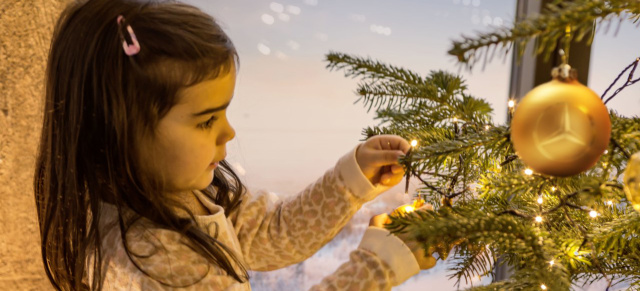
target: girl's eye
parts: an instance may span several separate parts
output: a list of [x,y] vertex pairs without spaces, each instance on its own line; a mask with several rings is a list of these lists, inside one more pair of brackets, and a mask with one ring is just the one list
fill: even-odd
[[198,124],[198,128],[203,129],[207,129],[211,128],[215,120],[217,120],[218,119],[214,116],[213,115],[210,119],[205,122]]

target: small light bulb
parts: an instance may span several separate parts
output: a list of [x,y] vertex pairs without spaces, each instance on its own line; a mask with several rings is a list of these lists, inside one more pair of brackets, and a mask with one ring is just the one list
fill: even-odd
[[508,106],[509,108],[513,108],[515,105],[515,101],[513,100],[509,100],[508,102]]
[[553,266],[555,264],[554,260],[552,260],[549,262],[550,266]]
[[593,210],[589,212],[590,217],[594,218],[598,216],[598,213],[594,210]]
[[454,117],[453,120],[454,123],[458,121],[457,117]]
[[524,172],[526,175],[530,175],[529,176],[533,174],[533,170],[532,170],[528,168],[527,169],[526,168]]
[[542,204],[543,203],[543,199],[542,196],[539,196],[537,200],[538,204]]
[[613,201],[609,200],[605,203],[609,206],[612,206],[613,205]]
[[411,142],[411,146],[414,147],[417,145],[418,141],[416,140],[412,140]]
[[555,192],[557,190],[556,187],[552,186],[551,189],[552,192]]
[[406,205],[402,207],[402,211],[405,213],[409,213],[414,211],[415,210],[413,206],[410,205]]
[[490,126],[489,125],[485,125],[485,130],[489,130],[490,128]]
[[608,154],[608,150],[605,150],[604,153],[605,155]]
[[547,286],[545,284],[541,284],[541,289],[543,290],[547,290]]
[[535,221],[539,223],[543,221],[541,220],[543,220],[541,216],[536,216],[535,219]]

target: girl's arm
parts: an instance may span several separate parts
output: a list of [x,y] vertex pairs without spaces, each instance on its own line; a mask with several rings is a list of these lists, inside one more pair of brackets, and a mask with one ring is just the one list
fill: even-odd
[[364,203],[374,198],[389,187],[384,186],[375,186],[365,177],[356,161],[356,148],[339,160],[333,169],[328,170],[324,175],[297,195],[284,200],[274,200],[266,193],[255,195],[247,194],[241,206],[229,216],[235,228],[241,246],[242,254],[249,269],[263,271],[281,268],[301,261],[311,256],[335,236],[346,224],[361,206]]
[[[179,233],[172,231],[145,226],[135,225],[130,238],[131,243],[130,250],[138,255],[131,258],[125,254],[118,231],[113,231],[108,234],[105,246],[111,246],[104,255],[103,290],[251,290],[248,282],[238,282],[217,266],[210,263],[186,244]],[[342,265],[332,274],[326,277],[318,284],[312,287],[312,291],[329,290],[365,290],[370,291],[389,290],[419,272],[419,266],[413,253],[400,239],[383,228],[369,226],[359,247],[350,254],[350,259]],[[142,240],[133,239],[142,237],[146,238]]]
[[326,277],[318,284],[312,287],[311,291],[330,290],[368,290],[372,291],[387,290],[402,283],[412,276],[418,273],[421,267],[409,247],[400,239],[383,228],[369,227],[365,233],[359,247],[350,254],[349,261],[344,263],[332,274]]

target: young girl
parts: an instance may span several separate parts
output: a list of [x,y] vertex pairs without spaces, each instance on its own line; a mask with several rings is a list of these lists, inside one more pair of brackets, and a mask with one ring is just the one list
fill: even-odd
[[[261,193],[249,194],[225,160],[225,144],[236,135],[226,116],[226,109],[232,101],[239,58],[230,40],[210,16],[191,6],[172,2],[147,2],[116,0],[89,0],[70,5],[59,19],[52,41],[48,63],[45,113],[34,183],[42,241],[42,257],[49,279],[57,290],[250,290],[247,270],[271,270],[297,263],[309,257],[335,236],[361,206],[402,179],[403,170],[396,160],[409,149],[408,142],[397,136],[376,136],[359,145],[338,161],[334,168],[293,198],[275,203]],[[312,289],[319,290],[388,290],[433,263],[421,264],[425,256],[416,257],[402,241],[382,228],[370,227],[361,244],[341,267]]]

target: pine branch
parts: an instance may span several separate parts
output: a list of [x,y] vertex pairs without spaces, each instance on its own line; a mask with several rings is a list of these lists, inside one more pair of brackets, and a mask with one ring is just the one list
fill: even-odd
[[[401,161],[410,175],[421,182],[417,195],[434,205],[435,212],[417,212],[395,219],[389,227],[395,232],[404,232],[420,241],[423,247],[464,244],[457,247],[454,257],[456,264],[449,274],[459,282],[485,274],[491,267],[490,256],[498,254],[506,258],[506,263],[515,267],[515,275],[508,281],[477,288],[483,290],[539,290],[542,283],[550,290],[566,290],[578,279],[594,280],[605,278],[613,284],[617,282],[640,284],[640,235],[627,229],[640,229],[640,220],[629,205],[620,181],[630,154],[640,151],[640,118],[620,116],[612,111],[610,115],[612,126],[610,147],[593,168],[572,177],[558,178],[538,174],[524,175],[525,166],[515,153],[510,140],[510,127],[503,125],[493,125],[488,114],[491,110],[486,101],[467,96],[461,78],[444,72],[433,72],[426,78],[378,62],[340,55],[333,68],[342,68],[369,81],[360,85],[361,98],[366,98],[365,104],[376,108],[376,119],[381,122],[378,126],[366,128],[362,133],[367,137],[382,134],[396,134],[409,140],[416,139],[419,145]],[[544,217],[540,223],[533,222],[535,216]],[[590,211],[597,211],[597,218],[590,217]],[[489,253],[478,253],[491,245]],[[543,198],[541,205],[537,198]]]
[[524,49],[529,41],[536,39],[535,50],[537,54],[544,54],[546,60],[557,46],[557,41],[566,35],[566,27],[571,27],[572,33],[570,38],[579,41],[588,35],[595,33],[593,30],[595,21],[600,24],[609,23],[616,18],[621,21],[625,18],[625,13],[630,14],[629,19],[637,21],[640,16],[640,2],[636,1],[614,0],[601,1],[583,0],[576,0],[572,1],[559,1],[548,5],[541,15],[528,18],[514,24],[512,28],[496,28],[494,32],[479,34],[474,37],[467,37],[463,36],[462,40],[454,42],[449,54],[456,56],[459,62],[470,68],[482,59],[486,60],[489,49],[493,48],[493,53],[497,51],[505,55],[514,44],[518,44],[518,59],[524,54]]
[[[459,206],[456,210],[445,207],[437,211],[418,211],[399,217],[391,217],[392,222],[387,227],[392,233],[406,233],[420,243],[426,250],[438,244],[464,241],[475,248],[484,248],[489,244],[499,253],[508,253],[527,258],[526,262],[512,260],[508,262],[516,266],[516,273],[514,277],[518,283],[528,287],[537,286],[538,290],[542,281],[553,290],[566,290],[570,284],[568,273],[564,267],[558,264],[552,268],[548,268],[548,262],[557,252],[553,242],[545,238],[546,234],[539,232],[529,224],[523,224],[511,216],[496,216],[473,209]],[[476,268],[458,268],[462,273],[459,279],[463,277],[468,278],[476,277],[483,270],[491,269],[491,260],[481,260],[485,257],[477,257],[473,262],[467,261],[466,265],[476,266]],[[471,260],[471,256],[461,256],[467,260]]]
[[464,278],[467,285],[472,282],[476,278],[490,275],[493,268],[494,260],[490,251],[486,248],[475,249],[466,247],[456,247],[454,258],[458,258],[456,260],[452,260],[455,265],[451,269],[453,273],[449,275],[449,279],[456,279],[456,286],[458,286],[462,278]]
[[381,80],[396,81],[413,85],[420,85],[425,83],[423,79],[417,74],[405,69],[385,64],[366,58],[357,57],[335,52],[331,52],[326,55],[326,60],[328,63],[326,67],[330,70],[345,70],[345,77],[360,77],[365,80]]

